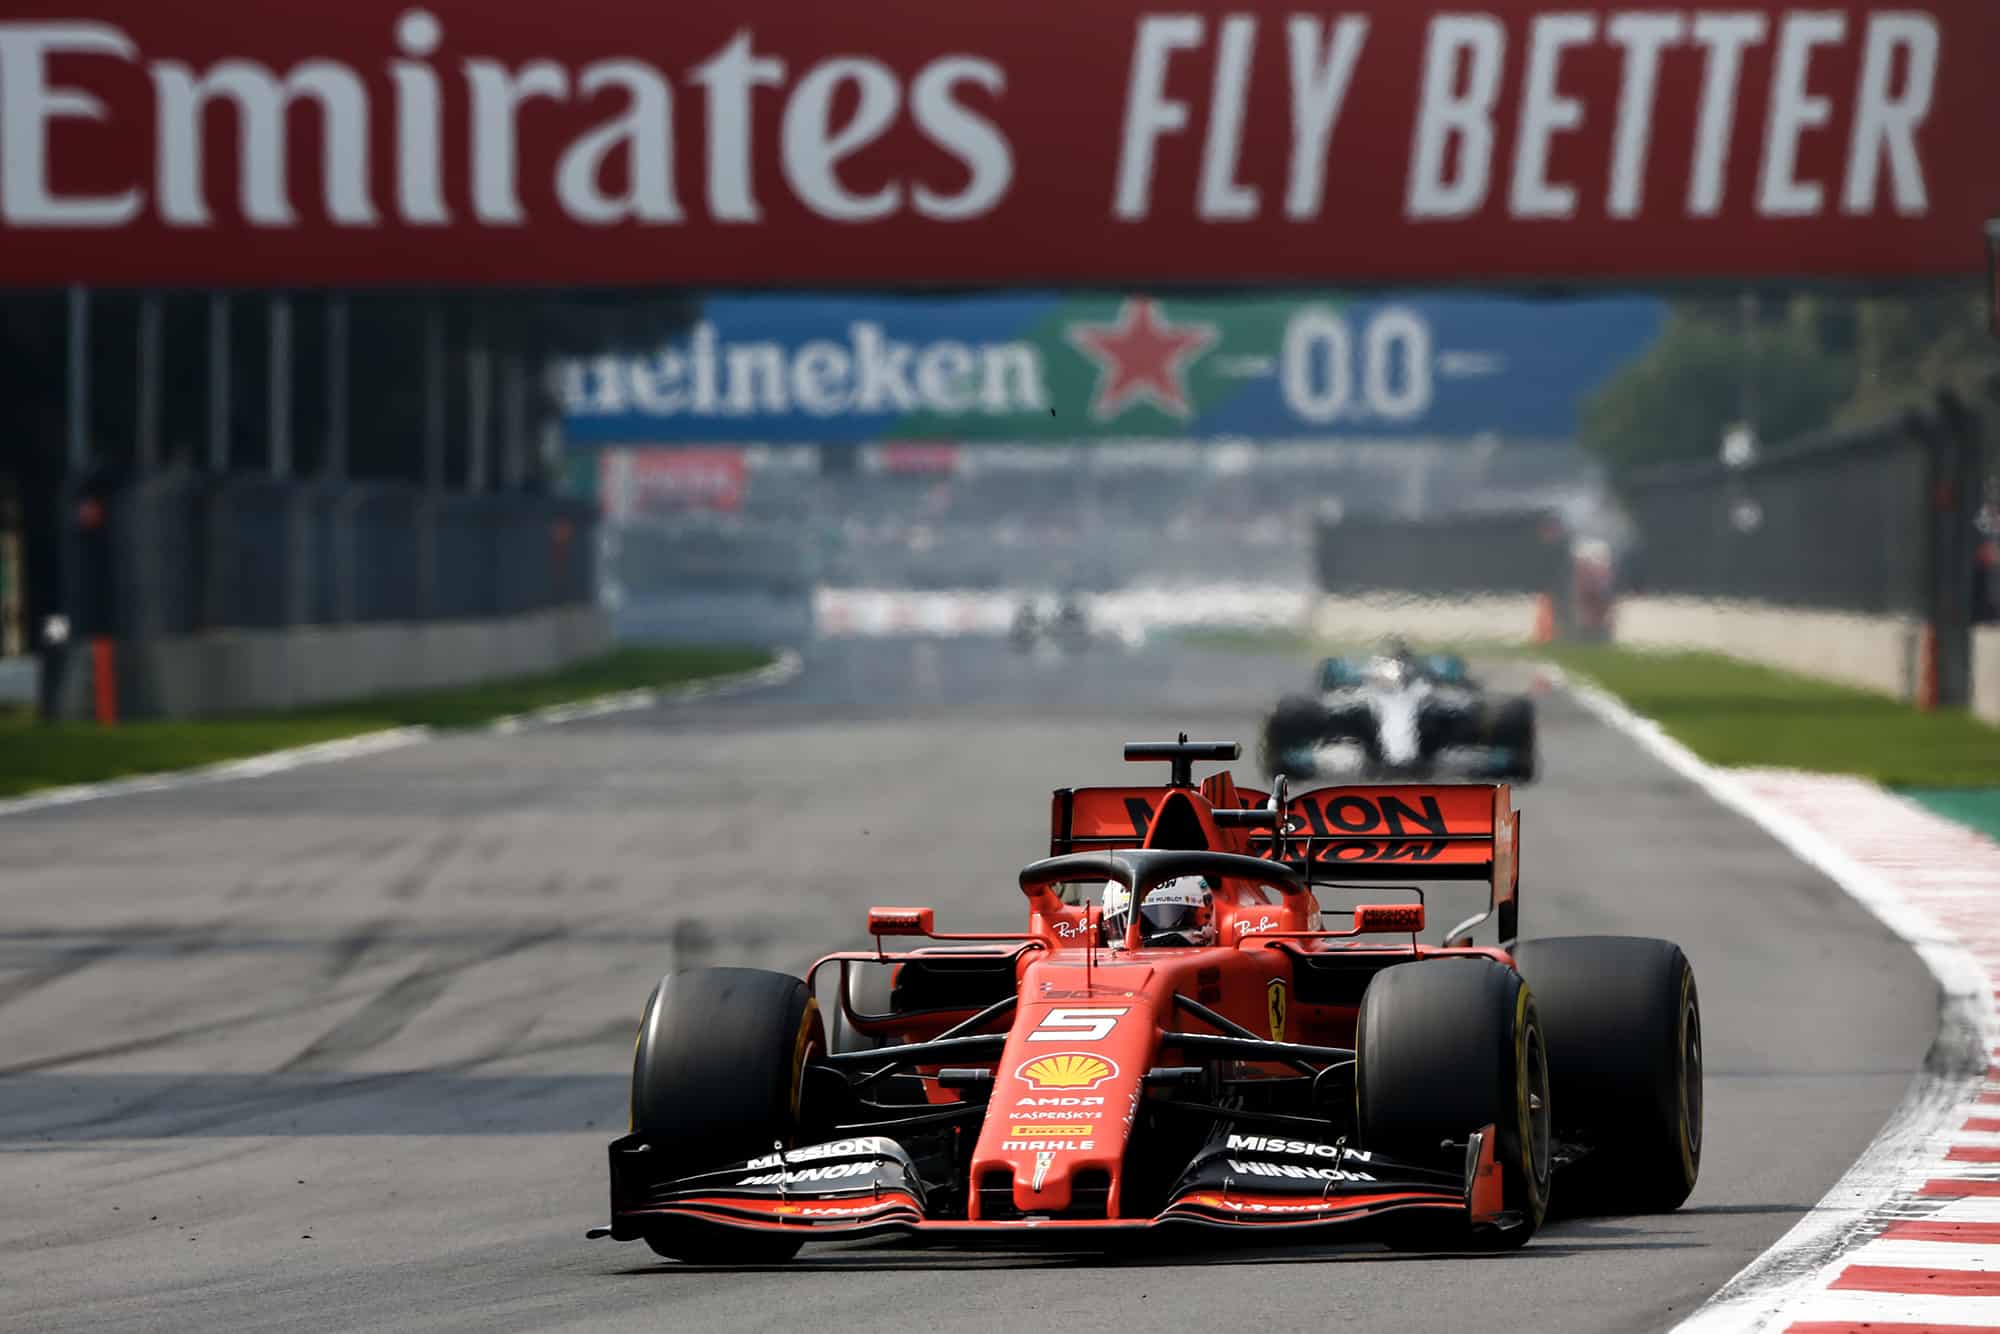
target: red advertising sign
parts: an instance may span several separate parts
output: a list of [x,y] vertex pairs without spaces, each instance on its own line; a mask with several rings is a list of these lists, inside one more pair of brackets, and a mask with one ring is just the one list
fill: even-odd
[[955,473],[960,463],[960,450],[956,444],[928,442],[894,442],[876,446],[874,450],[875,465],[883,472],[892,474],[949,475]]
[[702,509],[730,512],[741,510],[747,485],[746,460],[741,450],[726,448],[632,448],[605,450],[600,458],[599,492],[605,516],[619,521],[650,513]]
[[1748,275],[1895,277],[1978,273],[1981,222],[2000,208],[1992,80],[2000,65],[2000,10],[1989,0],[1586,8],[1517,1],[1444,11],[1396,0],[1367,0],[1339,9],[1257,0],[1199,13],[1142,0],[1013,0],[1003,5],[738,0],[727,5],[462,0],[298,6],[219,0],[12,0],[0,29],[0,283],[311,284],[427,283],[774,285],[1631,280]]

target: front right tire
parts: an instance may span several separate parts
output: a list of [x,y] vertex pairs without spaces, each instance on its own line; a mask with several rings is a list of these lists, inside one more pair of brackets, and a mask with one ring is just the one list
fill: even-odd
[[1311,776],[1313,766],[1299,753],[1322,744],[1327,734],[1328,722],[1325,709],[1317,699],[1303,696],[1290,696],[1281,699],[1265,724],[1260,755],[1266,775],[1275,776],[1282,773],[1301,778]]
[[[827,1047],[818,1006],[801,979],[770,971],[741,968],[702,968],[666,975],[646,1002],[635,1047],[631,1094],[631,1126],[670,1154],[674,1176],[693,1175],[794,1146],[800,1137],[806,1065]],[[696,1263],[777,1263],[795,1256],[803,1239],[714,1227],[695,1220],[672,1220],[646,1235],[647,1243],[661,1256]]]
[[1505,700],[1497,710],[1491,730],[1492,744],[1506,748],[1510,755],[1505,776],[1512,782],[1532,782],[1537,775],[1538,759],[1536,714],[1534,700],[1524,697]]

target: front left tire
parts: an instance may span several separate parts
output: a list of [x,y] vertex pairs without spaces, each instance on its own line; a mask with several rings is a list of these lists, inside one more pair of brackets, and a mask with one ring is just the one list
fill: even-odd
[[1481,957],[1432,959],[1390,966],[1371,979],[1360,1008],[1356,1042],[1357,1133],[1363,1147],[1416,1163],[1438,1161],[1442,1143],[1462,1144],[1471,1133],[1490,1123],[1496,1130],[1495,1160],[1502,1173],[1503,1208],[1515,1217],[1512,1226],[1480,1229],[1413,1216],[1412,1223],[1392,1228],[1391,1244],[1410,1248],[1502,1250],[1524,1245],[1541,1225],[1549,1204],[1553,1147],[1547,1051],[1534,999],[1519,973],[1496,960]]

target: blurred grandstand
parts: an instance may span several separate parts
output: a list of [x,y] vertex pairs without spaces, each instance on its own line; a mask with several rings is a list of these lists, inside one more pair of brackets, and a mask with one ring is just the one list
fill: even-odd
[[[607,450],[596,458],[594,483],[605,511],[603,588],[626,633],[664,631],[670,615],[702,632],[722,634],[750,613],[798,620],[815,587],[1027,594],[1066,588],[1087,593],[1233,582],[1304,591],[1314,580],[1314,521],[1339,512],[1405,518],[1472,511],[1559,512],[1582,528],[1601,523],[1602,482],[1581,452],[1543,445],[1516,448],[1484,444],[1141,443],[1084,447],[883,445],[846,449],[787,448]],[[733,483],[674,464],[677,456],[690,465],[737,472]]]

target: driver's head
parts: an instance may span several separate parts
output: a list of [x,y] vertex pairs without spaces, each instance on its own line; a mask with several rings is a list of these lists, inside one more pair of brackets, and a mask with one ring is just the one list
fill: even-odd
[[[1140,910],[1142,945],[1164,947],[1209,945],[1214,940],[1211,887],[1204,877],[1179,877],[1162,883],[1147,894]],[[1131,918],[1132,893],[1114,880],[1106,884],[1102,895],[1101,914],[1106,945],[1122,947]]]
[[1411,663],[1406,659],[1395,657],[1380,657],[1371,664],[1368,675],[1369,683],[1384,689],[1399,690],[1410,684],[1414,677]]

